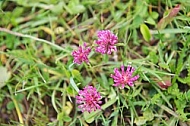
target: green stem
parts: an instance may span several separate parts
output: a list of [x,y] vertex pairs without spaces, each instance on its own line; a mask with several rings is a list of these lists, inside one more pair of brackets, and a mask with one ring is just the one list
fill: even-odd
[[13,102],[18,116],[20,124],[19,126],[24,126],[24,123],[21,112],[19,108],[18,103],[15,99],[13,95],[11,87],[8,85],[7,84],[10,94],[11,94],[11,98]]
[[4,32],[17,36],[25,38],[29,38],[37,41],[41,41],[42,42],[50,45],[58,49],[59,50],[66,51],[64,52],[69,52],[69,51],[51,42],[43,39],[38,38],[28,35],[27,35],[20,33],[11,31],[7,29],[3,28],[0,27],[0,31]]
[[16,111],[19,119],[20,124],[21,122],[20,126],[25,126],[22,124],[24,124],[22,116],[18,105],[18,102],[12,97],[13,102],[15,106]]

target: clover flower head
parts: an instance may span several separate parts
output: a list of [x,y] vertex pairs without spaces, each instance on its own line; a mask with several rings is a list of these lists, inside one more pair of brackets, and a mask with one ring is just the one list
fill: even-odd
[[81,109],[82,112],[87,111],[89,112],[94,111],[98,109],[101,109],[100,104],[103,102],[99,100],[101,99],[101,97],[99,92],[97,92],[96,88],[95,88],[92,86],[86,86],[86,87],[79,91],[79,95],[77,96],[76,97],[76,103],[78,104],[78,108]]
[[116,86],[119,87],[119,85],[122,89],[126,86],[125,85],[133,86],[134,84],[133,85],[134,81],[136,81],[139,77],[139,75],[133,76],[132,75],[135,70],[135,68],[129,65],[128,64],[127,69],[125,72],[124,67],[125,66],[121,66],[121,72],[117,69],[119,68],[115,68],[114,70],[114,74],[111,74],[111,76],[114,80],[114,85],[112,86]]
[[118,37],[115,35],[109,30],[101,30],[97,32],[98,40],[97,40],[94,42],[98,45],[95,50],[97,51],[95,52],[98,52],[102,54],[110,54],[115,51],[117,51],[117,49],[115,45],[118,41]]
[[90,48],[86,46],[86,43],[84,43],[82,48],[82,46],[79,46],[78,50],[76,50],[72,52],[72,56],[74,57],[74,61],[73,62],[77,64],[81,64],[83,62],[89,63],[88,56],[91,50]]

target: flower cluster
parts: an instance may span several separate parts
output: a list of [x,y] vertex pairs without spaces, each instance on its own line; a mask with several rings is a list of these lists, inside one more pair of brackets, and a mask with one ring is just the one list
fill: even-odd
[[79,110],[80,108],[82,112],[87,111],[89,112],[94,111],[98,109],[101,109],[100,104],[103,102],[99,100],[101,99],[101,97],[99,92],[97,92],[96,88],[95,88],[92,86],[88,86],[86,87],[82,90],[79,91],[79,95],[77,96],[76,97],[76,102],[79,104],[78,108],[79,106]]
[[98,46],[96,47],[96,51],[102,54],[107,54],[105,53],[110,54],[112,53],[110,52],[117,51],[117,49],[115,45],[118,41],[118,40],[117,36],[112,33],[108,30],[100,30],[102,31],[98,31],[97,35],[98,37],[98,41],[97,39],[96,43]]
[[[116,44],[118,40],[117,36],[112,33],[111,31],[107,30],[101,30],[97,32],[98,39],[99,40],[95,41],[98,46],[97,45],[95,51],[100,53],[103,54],[111,54],[111,52],[116,51],[117,51],[117,49],[115,45]],[[85,42],[82,48],[82,46],[79,46],[78,50],[76,50],[72,52],[72,56],[74,57],[74,63],[79,64],[81,64],[83,62],[89,63],[88,56],[91,50],[88,46],[88,49]]]
[[137,80],[139,77],[139,75],[133,76],[132,77],[134,70],[135,72],[135,68],[130,66],[129,64],[126,71],[124,70],[124,66],[121,66],[121,72],[117,69],[119,68],[115,68],[114,70],[114,74],[111,74],[111,76],[114,80],[114,84],[115,82],[114,86],[120,86],[122,88],[126,87],[124,86],[126,85],[133,86],[133,82]]
[[[90,112],[94,111],[98,109],[101,109],[100,104],[102,103],[100,93],[92,86],[86,86],[83,90],[79,90],[79,93],[77,97],[76,95],[76,101],[80,110],[83,112],[85,111]],[[95,48],[95,51],[102,54],[110,54],[113,52],[117,51],[116,45],[118,41],[118,40],[117,36],[112,33],[111,31],[107,30],[101,30],[97,32],[97,35],[98,39],[94,42],[97,44]],[[126,85],[131,86],[133,86],[135,81],[139,78],[139,75],[133,76],[133,74],[135,70],[135,68],[129,65],[128,64],[126,72],[123,65],[122,67],[121,65],[121,71],[117,70],[119,69],[117,68],[114,69],[114,74],[111,74],[110,77],[113,78],[114,82],[113,86],[119,87],[123,89]],[[76,50],[72,52],[72,56],[74,57],[74,61],[73,62],[77,64],[81,64],[83,62],[89,63],[89,61],[88,56],[91,50],[91,49],[89,46],[88,48],[85,42],[83,46],[79,46],[78,50]]]
[[85,42],[83,45],[83,47],[81,46],[79,46],[78,50],[76,50],[72,52],[72,56],[74,57],[74,61],[73,62],[77,64],[81,64],[83,61],[87,63],[89,63],[88,56],[91,50],[88,46],[88,49]]

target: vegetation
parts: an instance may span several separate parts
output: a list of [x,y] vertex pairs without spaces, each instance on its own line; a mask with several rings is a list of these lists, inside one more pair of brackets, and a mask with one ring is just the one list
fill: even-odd
[[[190,125],[190,30],[189,24],[190,18],[190,0],[31,0],[1,0],[0,3],[0,125],[41,126],[122,126],[150,125],[151,126],[175,126],[173,125],[185,126]],[[97,32],[101,30],[109,30],[118,37],[118,41],[115,45],[117,49],[108,54],[103,54],[96,51],[98,37]],[[85,93],[78,91],[89,85],[93,90],[94,94],[98,94],[97,106],[96,111],[82,111],[78,104],[82,96],[76,97]],[[116,86],[114,78],[120,75],[113,72],[116,67],[120,72],[123,65],[127,69],[130,65],[136,69],[132,75],[135,78],[134,85],[126,84],[124,88]],[[88,58],[82,62],[74,62],[73,52],[85,44],[90,48],[86,54]]]

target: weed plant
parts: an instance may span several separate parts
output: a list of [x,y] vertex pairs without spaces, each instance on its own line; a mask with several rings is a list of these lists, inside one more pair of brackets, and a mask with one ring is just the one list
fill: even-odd
[[[190,30],[189,24],[190,18],[190,0],[31,0],[0,0],[0,126],[7,126],[13,125],[26,126],[137,126],[141,125],[146,126],[186,126],[190,125]],[[102,32],[106,30],[110,32],[108,36]],[[102,41],[101,36],[106,38]]]

